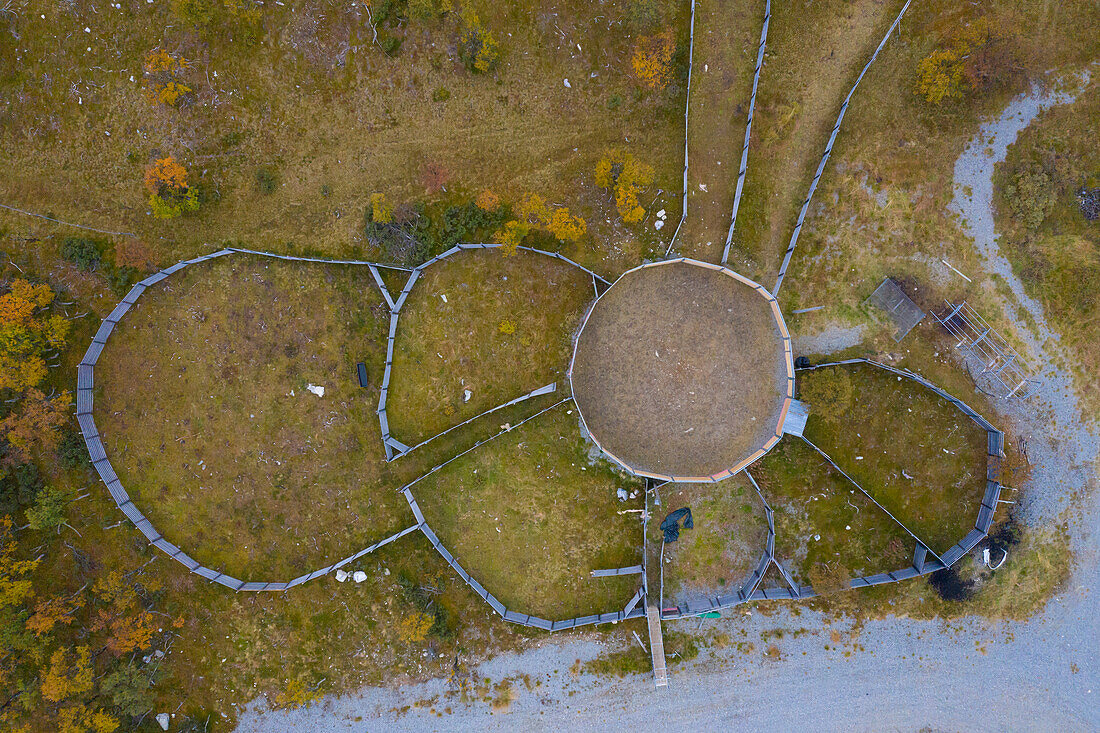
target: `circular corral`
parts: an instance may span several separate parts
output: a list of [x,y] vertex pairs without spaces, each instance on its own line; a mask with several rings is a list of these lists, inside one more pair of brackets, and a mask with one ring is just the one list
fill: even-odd
[[623,274],[592,306],[577,336],[570,372],[571,387],[586,430],[603,452],[635,475],[682,481],[715,481],[731,476],[764,454],[777,442],[793,393],[793,364],[789,335],[775,299],[760,285],[724,267],[683,258],[640,266]]

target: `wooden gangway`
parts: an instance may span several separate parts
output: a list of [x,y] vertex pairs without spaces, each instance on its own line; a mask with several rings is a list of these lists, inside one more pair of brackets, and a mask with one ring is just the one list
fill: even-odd
[[647,617],[655,687],[666,687],[668,683],[667,669],[664,651],[660,609],[655,605],[647,605]]

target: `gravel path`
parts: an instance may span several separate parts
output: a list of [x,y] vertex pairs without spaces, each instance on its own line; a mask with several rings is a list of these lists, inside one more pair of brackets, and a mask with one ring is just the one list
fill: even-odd
[[[1024,623],[991,623],[978,618],[951,624],[892,619],[867,623],[858,638],[859,649],[831,642],[825,621],[813,613],[741,616],[717,622],[722,630],[755,643],[757,651],[747,656],[729,648],[708,654],[686,669],[673,668],[670,689],[654,692],[647,675],[614,682],[569,673],[574,660],[591,658],[601,648],[592,641],[574,641],[490,660],[478,670],[493,681],[524,672],[542,683],[529,692],[521,682],[510,710],[491,713],[487,703],[462,704],[439,699],[434,709],[453,708],[440,718],[424,707],[400,715],[393,710],[440,694],[446,686],[440,681],[394,689],[367,688],[347,698],[329,698],[308,710],[261,714],[257,703],[241,716],[240,732],[327,731],[529,730],[714,729],[760,729],[871,730],[961,729],[969,730],[1100,730],[1100,603],[1094,591],[1100,587],[1100,563],[1095,549],[1100,509],[1094,489],[1096,462],[1100,449],[1095,432],[1083,423],[1076,394],[1067,375],[1047,368],[1038,395],[1001,416],[1030,440],[1030,456],[1038,465],[1028,491],[1032,520],[1052,517],[1073,491],[1089,498],[1070,525],[1079,561],[1067,589],[1040,614]],[[989,269],[1005,277],[1017,298],[1036,318],[1048,350],[1058,348],[1038,304],[1027,297],[996,246],[991,205],[993,165],[1003,158],[1008,145],[1042,108],[1071,100],[1071,95],[1034,92],[1015,99],[999,117],[983,125],[955,167],[956,208],[989,262]],[[782,660],[763,659],[761,634],[775,628],[808,629],[807,633],[777,640]],[[1052,421],[1063,431],[1057,439],[1044,438]],[[693,629],[699,621],[678,622]]]

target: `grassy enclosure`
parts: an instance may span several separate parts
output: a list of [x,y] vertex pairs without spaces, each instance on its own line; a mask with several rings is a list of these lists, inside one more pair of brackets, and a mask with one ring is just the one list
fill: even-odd
[[[96,418],[114,467],[136,502],[166,537],[205,564],[242,577],[284,581],[348,554],[413,523],[406,501],[389,488],[374,411],[376,394],[359,388],[355,363],[364,360],[378,383],[387,316],[367,268],[284,262],[246,255],[231,255],[212,262],[191,266],[152,287],[117,327],[97,367]],[[306,390],[311,383],[326,388],[320,397]]]
[[[467,250],[427,267],[402,307],[395,344],[387,412],[391,428],[397,438],[410,445],[495,406],[552,382],[558,382],[558,399],[569,392],[564,378],[571,349],[571,336],[583,314],[584,307],[595,295],[590,276],[577,268],[544,255],[521,251],[511,257],[494,250]],[[463,396],[467,389],[472,394],[467,402]]]
[[640,583],[641,575],[591,578],[590,571],[640,564],[641,524],[639,513],[619,511],[640,508],[641,500],[617,501],[616,488],[639,489],[642,484],[591,462],[578,432],[576,410],[566,403],[493,441],[493,451],[479,450],[465,456],[415,485],[413,490],[426,519],[464,568],[509,608],[553,620],[610,611],[624,607]]
[[813,584],[818,592],[828,592],[828,587],[820,587],[819,579],[851,578],[904,567],[911,564],[915,542],[903,529],[800,439],[786,438],[752,469],[764,496],[773,510],[776,536],[775,555],[799,584]]
[[864,489],[935,552],[944,552],[972,529],[985,488],[986,448],[987,432],[947,401],[916,383],[867,364],[823,368],[799,373],[799,394],[812,405],[804,434],[856,480]]
[[768,528],[763,506],[755,490],[744,477],[735,477],[716,484],[667,484],[659,490],[663,506],[651,506],[652,516],[648,526],[649,565],[651,590],[658,582],[663,534],[658,526],[669,512],[688,506],[692,511],[694,528],[681,530],[679,541],[664,545],[664,569],[665,597],[677,603],[698,597],[735,592],[759,561],[767,540]]

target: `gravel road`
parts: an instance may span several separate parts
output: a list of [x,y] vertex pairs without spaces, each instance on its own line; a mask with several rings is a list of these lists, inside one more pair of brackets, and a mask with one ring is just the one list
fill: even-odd
[[[1100,508],[1094,486],[1100,446],[1095,431],[1084,423],[1073,386],[1066,375],[1048,368],[1037,396],[1000,416],[1030,438],[1030,455],[1038,466],[1026,495],[1033,522],[1055,517],[1073,491],[1089,497],[1070,526],[1079,561],[1068,587],[1039,615],[1023,623],[991,623],[977,618],[951,624],[892,619],[867,623],[857,639],[858,647],[830,642],[828,625],[815,613],[741,616],[712,623],[738,638],[742,628],[758,649],[749,657],[730,648],[706,653],[690,666],[673,668],[670,688],[654,692],[647,675],[611,682],[568,672],[575,660],[592,658],[601,648],[595,641],[570,641],[492,660],[478,670],[494,680],[525,673],[541,684],[529,691],[522,683],[510,708],[491,712],[486,703],[434,702],[439,717],[428,706],[400,714],[393,710],[441,695],[446,685],[439,681],[393,689],[368,687],[349,697],[329,698],[308,709],[271,714],[260,700],[241,715],[239,732],[299,731],[560,730],[682,729],[947,730],[1100,730],[1100,563],[1096,548]],[[991,178],[994,164],[1003,159],[1008,146],[1042,108],[1070,101],[1072,94],[1036,91],[1016,98],[1000,116],[984,124],[957,163],[955,208],[989,262],[989,269],[1004,276],[1018,300],[1037,318],[1044,341],[1051,336],[1039,305],[1028,298],[997,249],[993,226]],[[780,661],[761,657],[761,634],[775,628],[810,629],[806,634],[779,639]],[[1058,439],[1044,438],[1052,421],[1062,431]],[[693,629],[699,621],[677,622]],[[1054,338],[1045,349],[1060,348]]]

